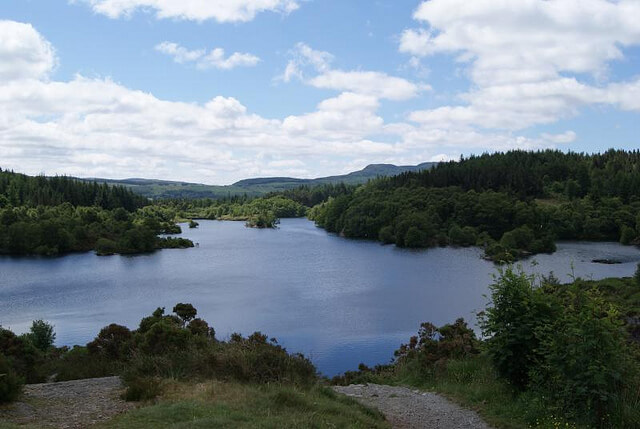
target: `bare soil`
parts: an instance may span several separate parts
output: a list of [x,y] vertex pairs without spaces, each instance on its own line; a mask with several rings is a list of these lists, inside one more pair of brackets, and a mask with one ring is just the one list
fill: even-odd
[[491,429],[474,411],[465,409],[455,404],[438,394],[416,390],[404,387],[370,384],[364,385],[335,386],[333,390],[351,397],[368,406],[375,407],[381,411],[394,428],[409,429],[425,428],[430,429]]
[[116,377],[106,377],[71,381],[26,385],[19,401],[0,407],[0,422],[8,422],[29,427],[54,428],[84,428],[109,419],[135,406],[126,402],[119,397],[123,390],[120,379]]

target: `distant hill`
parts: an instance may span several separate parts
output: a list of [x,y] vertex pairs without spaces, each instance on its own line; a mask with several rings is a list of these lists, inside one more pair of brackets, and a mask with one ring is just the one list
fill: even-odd
[[174,198],[221,198],[237,195],[258,196],[264,195],[270,192],[275,192],[298,187],[302,185],[307,185],[311,186],[334,183],[356,184],[365,183],[369,180],[382,176],[392,176],[409,171],[413,172],[432,168],[438,163],[432,162],[426,162],[413,166],[398,166],[391,164],[371,164],[361,170],[342,175],[331,176],[312,179],[304,179],[285,177],[254,178],[241,180],[231,185],[209,185],[185,182],[137,178],[132,178],[119,180],[98,178],[81,179],[116,185],[126,186],[136,193],[146,197],[155,199]]

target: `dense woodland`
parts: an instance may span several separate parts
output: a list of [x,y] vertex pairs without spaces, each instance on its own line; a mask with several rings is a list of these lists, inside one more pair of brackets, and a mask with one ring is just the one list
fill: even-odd
[[609,151],[603,154],[590,155],[553,151],[531,152],[517,151],[468,157],[456,162],[443,163],[431,170],[377,179],[313,207],[309,215],[319,226],[347,237],[374,239],[404,247],[428,247],[440,245],[482,246],[488,258],[498,261],[510,261],[529,254],[555,251],[554,241],[560,239],[595,240],[615,240],[625,244],[640,243],[640,151]]
[[180,232],[180,228],[160,211],[147,209],[148,201],[123,187],[102,185],[78,181],[67,177],[32,177],[5,171],[0,173],[0,254],[26,255],[31,254],[51,256],[70,252],[94,250],[103,255],[118,253],[123,254],[149,252],[159,248],[177,248],[194,246],[189,240],[178,238],[159,238],[158,234]]
[[130,212],[142,207],[148,203],[147,199],[134,193],[124,186],[112,186],[90,182],[79,181],[65,176],[58,176],[52,177],[38,176],[34,177],[7,171],[0,170],[0,208],[11,206],[25,206],[29,207],[46,206],[55,206],[67,202],[74,206],[94,206],[109,210],[119,208],[123,208]]
[[0,253],[19,254],[53,254],[94,249],[101,253],[132,253],[148,251],[161,247],[181,247],[189,244],[184,239],[157,239],[156,234],[176,232],[175,222],[197,219],[243,220],[251,227],[276,227],[280,218],[307,216],[326,230],[348,237],[372,239],[402,247],[419,248],[450,245],[483,247],[487,258],[499,262],[508,262],[532,254],[555,251],[555,240],[612,240],[627,244],[640,244],[640,151],[608,151],[602,154],[590,155],[548,150],[537,152],[516,151],[475,156],[437,165],[432,169],[379,178],[362,185],[328,184],[313,187],[306,185],[256,198],[239,196],[217,199],[146,200],[123,187],[77,181],[66,177],[31,177],[4,171],[0,175]]

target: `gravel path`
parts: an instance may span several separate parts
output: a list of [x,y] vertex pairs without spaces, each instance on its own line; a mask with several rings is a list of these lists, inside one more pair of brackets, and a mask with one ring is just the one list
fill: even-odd
[[6,421],[31,427],[77,428],[84,428],[98,422],[106,420],[133,407],[133,405],[120,399],[122,385],[119,377],[106,377],[72,381],[26,385],[21,399],[17,402],[0,407],[0,422]]
[[372,384],[364,385],[335,386],[333,390],[351,397],[366,405],[376,407],[383,413],[394,428],[461,429],[479,428],[486,429],[491,429],[475,412],[465,409],[434,393],[424,392],[403,387]]

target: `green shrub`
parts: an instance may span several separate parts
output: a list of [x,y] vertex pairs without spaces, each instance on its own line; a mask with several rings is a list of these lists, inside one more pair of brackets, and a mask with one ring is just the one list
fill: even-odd
[[12,368],[7,359],[3,354],[0,354],[0,403],[10,402],[16,399],[20,394],[22,390],[23,382],[22,378],[18,376]]
[[50,324],[42,320],[34,320],[30,328],[30,333],[28,337],[34,346],[38,349],[43,352],[47,351],[54,343],[56,335],[54,331],[54,327]]
[[473,331],[469,329],[464,319],[458,318],[455,323],[445,325],[439,328],[430,323],[422,323],[417,336],[411,337],[409,344],[402,344],[399,349],[395,351],[396,362],[403,364],[409,361],[416,361],[421,368],[428,371],[433,369],[435,365],[443,365],[448,359],[458,359],[479,353],[478,342]]
[[588,424],[599,426],[608,426],[613,407],[620,399],[619,395],[634,377],[623,327],[616,309],[594,292],[584,292],[578,283],[572,286],[569,292],[569,300],[555,322],[550,327],[540,345],[540,349],[544,359],[543,363],[532,369],[538,385],[546,389],[568,414]]
[[95,247],[96,253],[101,256],[114,255],[117,251],[117,247],[116,243],[112,240],[104,238],[101,238],[96,241]]
[[183,327],[163,318],[163,319],[153,324],[144,334],[138,335],[138,347],[142,352],[152,354],[161,354],[186,349],[191,335],[189,331],[183,328]]
[[215,339],[215,332],[214,328],[210,327],[207,322],[201,319],[197,318],[192,320],[188,323],[187,327],[192,334],[201,336],[206,337],[211,339]]
[[126,376],[124,381],[126,388],[125,392],[123,395],[123,399],[127,401],[142,401],[153,400],[163,392],[162,381],[159,377],[138,377],[126,378]]
[[18,337],[12,332],[6,329],[0,328],[0,354],[3,354],[8,360],[9,364],[18,375],[24,378],[26,383],[36,383],[44,381],[45,377],[43,364],[44,360],[42,352],[34,346],[27,335]]
[[174,306],[173,311],[184,323],[188,323],[190,320],[194,319],[197,314],[197,310],[193,306],[192,304],[188,303],[179,303]]
[[109,359],[116,360],[121,360],[129,356],[132,345],[131,343],[133,336],[131,332],[127,327],[115,324],[111,324],[106,327],[102,328],[97,337],[91,342],[86,345],[89,353],[96,355],[101,355]]
[[539,348],[543,331],[547,327],[551,325],[558,311],[558,307],[551,297],[545,297],[540,290],[534,287],[533,278],[522,272],[515,273],[511,266],[504,270],[499,270],[499,275],[490,287],[491,295],[491,303],[480,316],[480,324],[484,334],[487,338],[487,349],[500,375],[519,389],[523,389],[528,385],[530,369],[542,362],[543,357],[540,353]]
[[109,359],[102,355],[90,354],[87,347],[75,346],[71,349],[66,351],[56,360],[52,366],[52,372],[56,374],[55,381],[63,381],[79,379],[109,376],[115,375],[121,373],[123,365],[119,362]]

